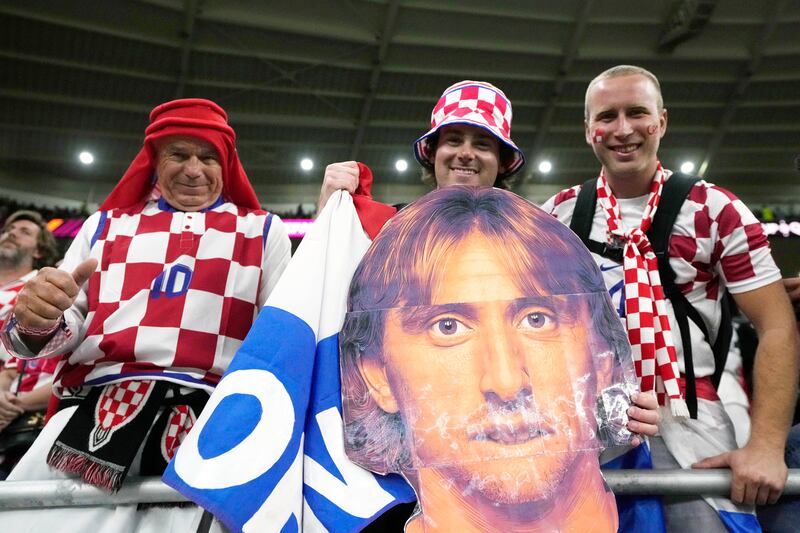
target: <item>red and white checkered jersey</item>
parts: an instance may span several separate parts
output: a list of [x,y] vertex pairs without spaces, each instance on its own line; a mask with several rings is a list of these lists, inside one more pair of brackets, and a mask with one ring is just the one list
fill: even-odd
[[[0,328],[1,328],[16,302],[18,294],[22,289],[27,281],[36,275],[37,270],[33,270],[21,278],[12,281],[0,287]],[[4,346],[0,343],[0,368],[13,357]]]
[[[781,275],[771,255],[768,241],[760,223],[745,205],[733,193],[701,179],[690,191],[680,210],[672,231],[669,245],[670,265],[676,274],[676,284],[703,318],[712,337],[716,337],[721,317],[722,287],[726,287],[732,294],[740,293],[756,289],[781,279]],[[593,253],[620,316],[624,316],[623,269],[621,264]],[[714,365],[713,353],[695,324],[689,320],[696,377],[713,375]],[[580,185],[559,192],[541,207],[566,224],[570,224]],[[624,225],[629,229],[639,226],[648,195],[636,198],[618,200]],[[606,242],[607,228],[606,215],[598,202],[595,209],[590,238],[600,242]],[[677,351],[680,371],[685,372],[680,333],[671,303],[667,301],[670,323]]]
[[53,377],[60,358],[38,359],[20,359],[12,356],[6,363],[6,369],[17,369],[17,375],[11,385],[9,390],[14,393],[30,392],[42,386],[50,386],[53,382]]
[[[204,212],[177,212],[162,200],[148,202],[143,208],[94,213],[86,222],[67,253],[61,268],[69,272],[90,256],[100,263],[73,305],[64,315],[66,328],[38,353],[39,358],[68,353],[56,372],[55,385],[57,394],[62,388],[102,384],[134,378],[161,379],[209,389],[216,384],[246,335],[254,318],[288,262],[290,254],[290,243],[280,218],[258,210],[251,210],[220,202]],[[3,339],[5,344],[13,343],[22,356],[33,356],[8,338]]]

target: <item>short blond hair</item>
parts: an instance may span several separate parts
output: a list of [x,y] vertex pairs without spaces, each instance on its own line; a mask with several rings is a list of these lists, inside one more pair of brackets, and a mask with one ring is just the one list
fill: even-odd
[[657,96],[657,108],[660,113],[664,108],[663,99],[659,81],[653,73],[641,67],[633,65],[617,65],[606,70],[594,78],[589,84],[585,93],[584,108],[584,117],[587,123],[589,119],[588,108],[588,98],[590,90],[598,83],[603,80],[613,78],[636,75],[640,75],[645,77],[652,83],[656,90]]

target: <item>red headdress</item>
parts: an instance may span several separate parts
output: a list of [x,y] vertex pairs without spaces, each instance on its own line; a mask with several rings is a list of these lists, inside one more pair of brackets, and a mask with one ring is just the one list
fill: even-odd
[[260,210],[260,204],[241,164],[235,146],[235,131],[227,124],[227,115],[223,109],[212,101],[201,99],[180,99],[161,104],[150,112],[150,124],[145,131],[144,145],[117,185],[99,208],[105,210],[131,206],[146,200],[154,187],[153,177],[157,158],[156,140],[170,136],[185,136],[197,138],[210,143],[218,152],[223,171],[223,197],[238,206]]

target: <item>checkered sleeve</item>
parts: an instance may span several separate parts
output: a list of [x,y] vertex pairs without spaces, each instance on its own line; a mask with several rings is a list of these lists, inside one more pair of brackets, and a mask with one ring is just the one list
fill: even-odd
[[560,221],[565,224],[570,224],[574,208],[581,185],[578,185],[561,191],[546,201],[540,208],[554,216]]
[[[63,354],[71,351],[78,345],[85,331],[85,322],[88,305],[86,291],[82,288],[72,307],[66,311],[63,317],[64,323],[51,340],[35,355],[22,341],[12,322],[0,332],[0,340],[5,348],[13,355],[24,358],[40,357],[47,358]],[[101,213],[98,212],[89,217],[85,222],[70,246],[59,269],[70,272],[79,264],[90,257],[93,237],[97,232],[101,219]]]
[[732,294],[741,293],[756,289],[781,279],[781,274],[772,257],[768,241],[761,224],[749,209],[733,193],[715,185],[705,184],[707,197],[706,204],[712,227],[716,227],[716,238],[713,246],[712,257],[716,269]]
[[258,305],[259,309],[263,306],[289,262],[291,255],[291,243],[283,221],[275,214],[267,217],[265,224],[266,237],[264,251],[262,255],[262,278]]

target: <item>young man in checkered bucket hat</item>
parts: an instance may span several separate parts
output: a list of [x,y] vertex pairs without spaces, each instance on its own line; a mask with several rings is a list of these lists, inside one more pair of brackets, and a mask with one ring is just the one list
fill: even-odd
[[426,171],[422,178],[432,185],[444,186],[455,184],[494,186],[507,189],[512,177],[525,163],[524,154],[511,139],[510,132],[513,113],[511,103],[500,89],[484,82],[462,81],[445,90],[431,113],[431,129],[414,142],[415,157]]
[[[512,104],[503,91],[488,82],[465,80],[448,87],[442,94],[432,112],[430,129],[413,143],[414,155],[423,168],[423,181],[432,186],[442,187],[454,184],[492,186],[506,189],[510,187],[512,177],[525,163],[525,156],[511,138]],[[318,206],[319,213],[333,192],[344,188],[353,194],[358,184],[358,167],[355,161],[332,163],[326,169]]]

